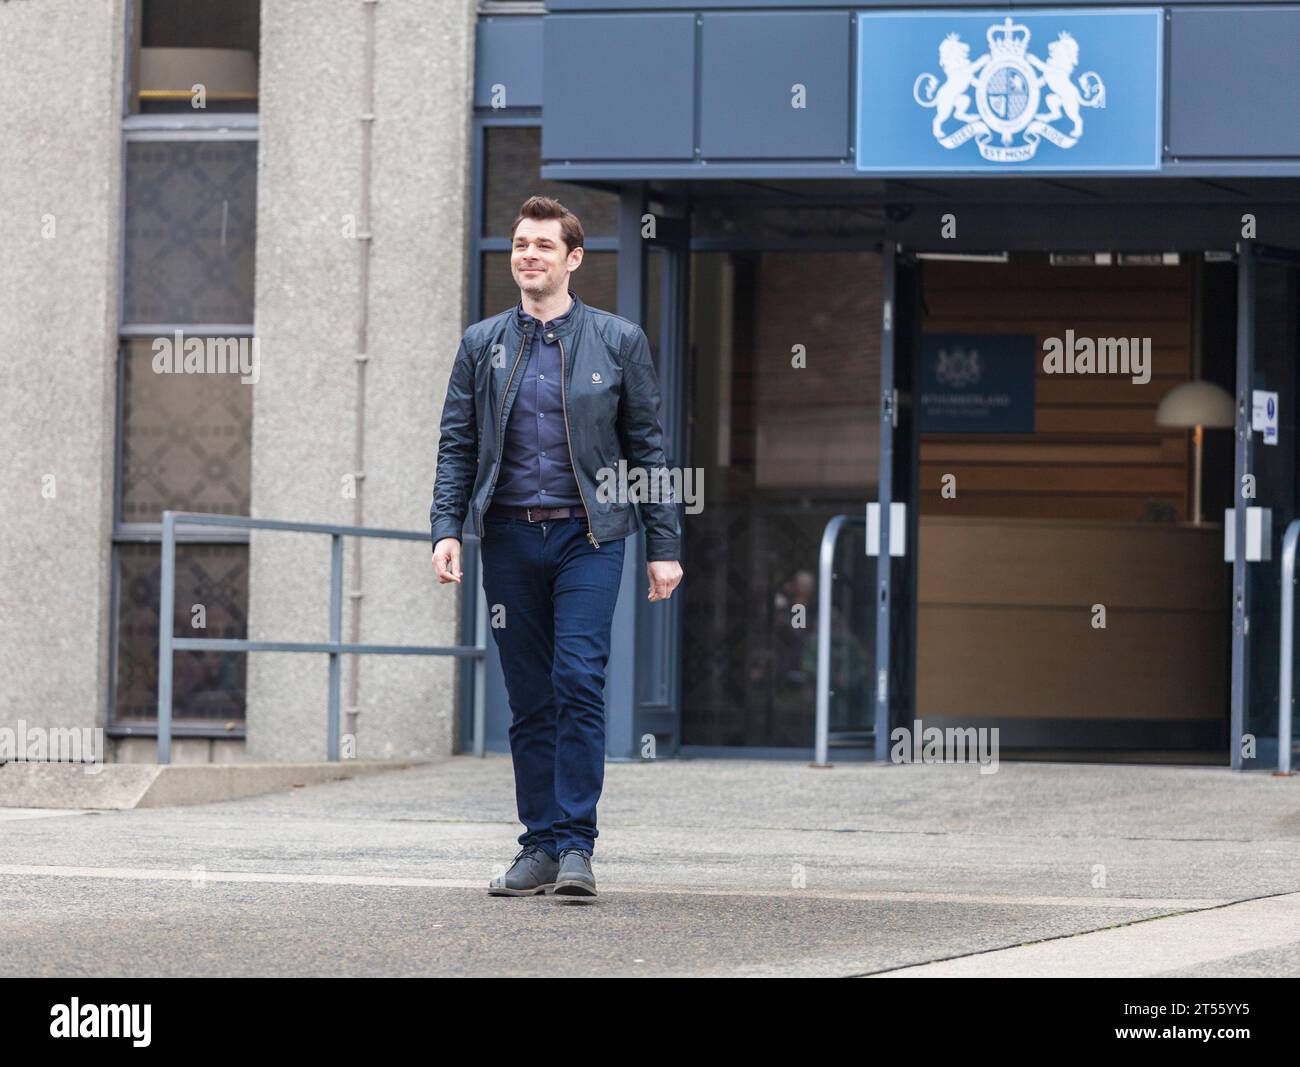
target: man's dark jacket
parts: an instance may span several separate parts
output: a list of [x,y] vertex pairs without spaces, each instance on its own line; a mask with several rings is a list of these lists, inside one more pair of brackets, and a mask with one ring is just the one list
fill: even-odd
[[[585,305],[571,289],[572,311],[546,335],[559,344],[564,366],[564,409],[572,466],[588,518],[589,538],[596,545],[645,529],[647,561],[680,559],[680,532],[676,496],[660,490],[639,501],[640,518],[627,493],[600,492],[617,473],[625,460],[628,484],[636,491],[635,470],[644,469],[652,484],[667,488],[659,411],[658,379],[644,330],[625,318]],[[466,329],[453,366],[441,420],[436,476],[430,514],[432,543],[447,537],[460,539],[467,515],[480,538],[499,472],[504,432],[520,382],[536,321],[521,323],[513,307]]]

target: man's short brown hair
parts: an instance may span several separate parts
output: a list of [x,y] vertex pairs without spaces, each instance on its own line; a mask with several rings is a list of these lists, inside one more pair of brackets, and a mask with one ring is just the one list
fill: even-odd
[[577,216],[556,199],[542,196],[532,196],[522,204],[519,215],[512,226],[510,235],[512,243],[519,224],[525,219],[541,220],[556,219],[560,220],[562,237],[565,242],[567,253],[584,246],[585,237],[582,225]]

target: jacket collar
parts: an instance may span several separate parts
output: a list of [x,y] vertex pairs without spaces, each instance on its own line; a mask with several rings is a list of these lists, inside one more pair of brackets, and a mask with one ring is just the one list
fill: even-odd
[[[547,333],[548,338],[566,338],[576,330],[581,320],[585,307],[576,293],[570,288],[568,292],[573,302],[570,308],[558,321],[553,323]],[[533,328],[538,325],[538,320],[523,311],[521,299],[516,305],[515,312],[512,318],[517,329],[525,335],[531,335]]]

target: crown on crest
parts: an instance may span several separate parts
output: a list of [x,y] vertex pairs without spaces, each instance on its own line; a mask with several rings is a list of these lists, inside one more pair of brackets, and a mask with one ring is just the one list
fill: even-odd
[[1015,24],[1008,15],[1002,25],[992,25],[986,33],[992,55],[996,57],[1023,57],[1027,50],[1031,34],[1027,27],[1022,24]]

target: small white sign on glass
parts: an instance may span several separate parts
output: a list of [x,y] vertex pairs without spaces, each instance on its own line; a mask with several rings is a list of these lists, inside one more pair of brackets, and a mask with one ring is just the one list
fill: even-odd
[[1263,443],[1269,445],[1278,445],[1278,393],[1260,390],[1252,390],[1252,431],[1263,432]]

